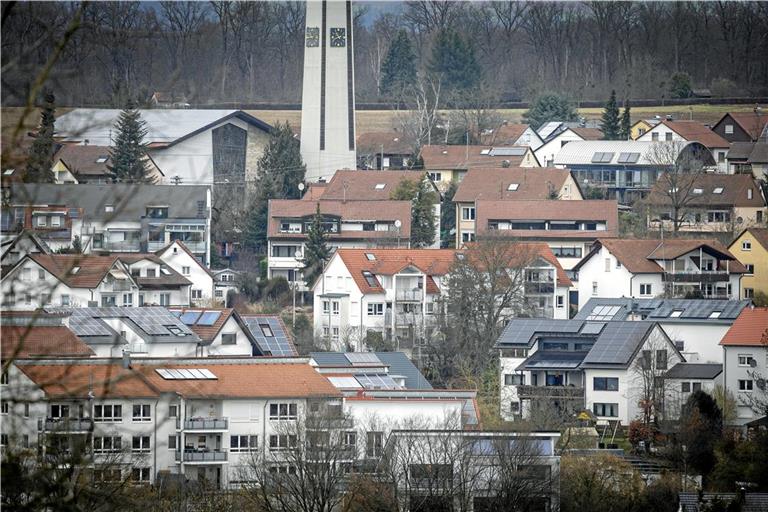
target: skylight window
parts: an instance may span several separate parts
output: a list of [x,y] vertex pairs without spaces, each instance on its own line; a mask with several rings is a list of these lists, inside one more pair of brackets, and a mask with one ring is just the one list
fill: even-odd
[[274,337],[274,334],[269,324],[264,323],[260,323],[259,326],[262,332],[265,337]]
[[709,316],[710,319],[715,319],[719,318],[722,312],[723,311],[713,311]]
[[703,193],[703,189],[699,188],[694,188],[693,190],[693,194],[698,195],[704,194]]
[[114,211],[114,206],[112,205],[105,205],[105,212],[110,213]]
[[683,312],[683,310],[677,309],[678,310],[673,310],[670,315],[671,318],[676,318],[681,316]]
[[72,275],[77,274],[79,272],[80,268],[79,266],[76,266],[72,268],[70,272]]
[[385,188],[386,184],[382,183],[379,183],[375,185],[375,189],[378,190],[383,190]]
[[108,156],[102,155],[103,156],[99,156],[96,160],[96,163],[104,163],[108,160]]
[[374,254],[370,253],[365,253],[366,259],[370,261],[375,261],[376,259]]
[[483,155],[489,155],[490,153],[490,149],[483,149],[480,154]]
[[362,271],[363,275],[369,287],[377,287],[380,285],[379,284],[375,276],[369,271]]
[[724,188],[722,187],[716,187],[713,191],[714,194],[722,194],[724,190]]
[[519,187],[519,184],[517,183],[510,183],[508,186],[507,190],[510,191],[517,191]]
[[166,325],[168,326],[164,326],[168,329],[168,331],[177,336],[184,336],[185,334],[183,330],[179,327],[174,325]]
[[167,268],[163,267],[161,267],[160,270],[161,273],[165,275],[171,275],[171,273]]
[[15,171],[15,169],[7,169],[2,173],[6,176],[9,176],[13,174]]
[[214,380],[218,378],[208,369],[165,369],[161,368],[155,370],[163,379],[168,380]]

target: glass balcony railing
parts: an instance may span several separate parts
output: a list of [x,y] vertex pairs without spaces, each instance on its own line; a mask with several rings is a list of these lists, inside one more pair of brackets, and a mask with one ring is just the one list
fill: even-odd
[[177,450],[175,453],[175,459],[177,462],[181,462],[183,457],[183,462],[226,462],[228,459],[228,452],[221,450],[214,450],[202,448],[200,449],[187,449],[182,452]]

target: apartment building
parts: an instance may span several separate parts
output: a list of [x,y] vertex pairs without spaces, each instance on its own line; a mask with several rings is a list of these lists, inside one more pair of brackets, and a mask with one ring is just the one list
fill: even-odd
[[[314,325],[316,333],[330,340],[332,347],[352,347],[358,351],[363,350],[369,337],[380,337],[397,342],[398,350],[412,351],[433,334],[440,309],[440,300],[446,291],[448,274],[458,257],[463,257],[463,251],[424,249],[339,249],[327,264],[322,276],[314,285]],[[568,289],[572,284],[548,247],[542,243],[521,243],[516,246],[510,256],[510,266],[517,265],[515,258],[526,257],[525,280],[526,297],[530,303],[532,315],[545,318],[568,318]]]
[[578,273],[579,309],[592,297],[607,298],[631,297],[636,298],[651,298],[663,295],[682,298],[691,295],[703,298],[739,299],[741,295],[741,277],[747,270],[719,241],[705,239],[641,240],[599,239],[592,249],[572,270]]
[[410,247],[411,231],[411,201],[321,200],[317,201],[295,200],[270,200],[267,231],[268,241],[268,277],[284,277],[291,283],[298,283],[297,288],[305,292],[312,283],[304,284],[302,275],[304,246],[310,226],[319,208],[323,221],[323,227],[329,248],[342,248]]
[[456,210],[456,248],[475,240],[478,232],[477,219],[477,201],[498,201],[509,202],[521,200],[546,200],[550,199],[569,200],[583,200],[581,191],[567,169],[528,169],[516,167],[498,167],[494,168],[471,168],[457,189],[453,199]]
[[684,357],[687,363],[706,364],[713,363],[721,366],[723,358],[720,342],[744,309],[750,305],[750,300],[641,298],[597,298],[591,297],[573,318],[577,320],[590,321],[656,321],[664,330]]
[[74,307],[97,306],[127,306],[132,307],[148,305],[183,306],[189,305],[193,283],[153,254],[125,254],[105,256],[87,255],[41,254],[33,253],[24,257],[4,275],[0,284],[4,296],[3,308],[27,310],[49,306]]
[[657,323],[645,321],[606,321],[513,319],[508,323],[495,345],[500,354],[501,416],[507,420],[530,417],[541,408],[551,412],[569,415],[584,409],[592,411],[599,423],[618,421],[625,426],[640,413],[639,403],[647,391],[643,383],[654,380],[648,377],[662,377],[667,370],[684,359],[672,341]]
[[614,238],[618,236],[618,206],[615,200],[581,200],[577,201],[542,199],[538,200],[493,200],[477,199],[475,203],[475,228],[477,237],[488,236],[530,241],[541,241],[547,244],[564,269],[569,270],[582,259],[598,238]]
[[742,426],[765,415],[764,405],[768,399],[765,383],[768,373],[768,346],[765,341],[768,330],[768,308],[749,307],[744,309],[720,343],[723,349],[723,380],[725,389],[735,395],[737,406],[735,424]]
[[164,476],[175,475],[186,481],[206,481],[222,488],[236,487],[241,475],[248,472],[256,455],[276,466],[281,466],[281,453],[295,445],[296,437],[284,432],[316,411],[334,408],[341,410],[342,394],[303,360],[274,358],[264,359],[196,359],[175,359],[121,364],[108,359],[55,361],[47,360],[16,360],[3,381],[4,419],[2,424],[3,440],[13,445],[39,446],[43,456],[53,457],[72,452],[77,445],[85,447],[96,477],[105,480],[130,478],[136,483],[153,483]]
[[[674,231],[675,214],[678,218],[678,231],[687,232],[731,232],[739,228],[763,225],[768,217],[768,210],[760,185],[749,174],[738,174],[734,175],[708,173],[698,175],[690,181],[684,178],[669,179],[662,175],[652,189],[644,203],[649,207],[647,221],[648,229],[656,231],[663,230]],[[678,191],[672,191],[672,185],[677,185]],[[676,204],[680,210],[676,213],[673,208]]]
[[116,184],[105,185],[91,184],[14,184],[9,188],[8,207],[3,209],[0,219],[0,230],[3,240],[14,237],[22,230],[32,231],[50,246],[52,250],[70,248],[77,237],[84,253],[98,253],[153,252],[164,248],[174,241],[182,241],[192,254],[207,266],[210,259],[209,251],[212,198],[210,187],[193,185],[182,187],[168,185]]

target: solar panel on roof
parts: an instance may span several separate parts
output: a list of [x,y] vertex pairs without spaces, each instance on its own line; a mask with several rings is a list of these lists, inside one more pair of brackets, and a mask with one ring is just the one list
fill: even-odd
[[[275,356],[293,356],[297,354],[286,333],[281,323],[277,317],[244,316],[243,319],[262,353]],[[266,324],[269,328],[273,336],[267,337],[261,326]]]
[[587,322],[584,326],[581,331],[582,334],[598,334],[602,331],[606,324],[602,322]]
[[217,378],[210,370],[206,369],[164,369],[160,368],[155,370],[163,379],[170,380],[213,380]]
[[389,375],[383,374],[358,374],[354,376],[358,382],[366,389],[397,389],[399,387]]
[[201,316],[197,322],[197,325],[204,326],[212,326],[218,320],[221,315],[221,311],[205,311]]
[[187,311],[180,315],[180,320],[186,325],[194,325],[203,312],[200,311]]
[[492,148],[489,153],[490,156],[521,156],[525,154],[528,148],[516,147],[500,147],[498,148]]
[[350,353],[346,353],[345,356],[353,366],[361,364],[382,364],[381,361],[375,353],[369,352],[352,352]]

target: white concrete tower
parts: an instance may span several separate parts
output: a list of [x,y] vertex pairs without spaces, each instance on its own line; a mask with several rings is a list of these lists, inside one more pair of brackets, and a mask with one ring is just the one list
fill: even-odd
[[301,153],[307,167],[306,181],[330,180],[337,169],[356,169],[355,131],[354,65],[353,50],[353,18],[351,1],[309,0],[306,5],[306,23],[301,126]]

